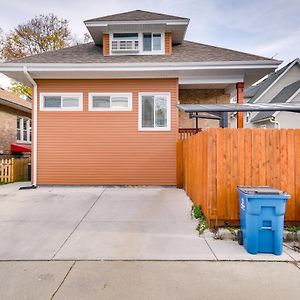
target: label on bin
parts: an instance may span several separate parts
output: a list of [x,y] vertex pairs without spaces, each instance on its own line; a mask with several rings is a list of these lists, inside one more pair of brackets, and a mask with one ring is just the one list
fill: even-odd
[[243,210],[245,210],[245,205],[244,198],[241,199],[240,208]]

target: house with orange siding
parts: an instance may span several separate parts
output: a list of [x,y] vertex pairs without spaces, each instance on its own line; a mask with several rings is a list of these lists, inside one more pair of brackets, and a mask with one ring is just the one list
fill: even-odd
[[[32,181],[33,185],[55,184],[60,185],[176,185],[176,144],[179,129],[194,127],[194,121],[186,115],[178,113],[177,103],[229,103],[231,94],[235,91],[237,86],[250,85],[277,68],[279,61],[251,54],[185,40],[185,36],[190,21],[188,18],[137,10],[128,12],[86,20],[84,23],[92,38],[93,42],[23,58],[0,64],[0,72],[23,83],[33,87],[33,140]],[[200,127],[219,126],[211,121],[200,119]]]

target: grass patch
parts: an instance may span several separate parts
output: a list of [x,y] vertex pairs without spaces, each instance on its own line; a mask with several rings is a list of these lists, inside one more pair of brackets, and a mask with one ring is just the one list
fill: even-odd
[[196,230],[198,231],[199,235],[203,234],[203,233],[208,227],[208,222],[202,211],[201,206],[199,206],[193,205],[192,207],[191,214],[192,218],[196,219],[198,222],[198,226],[197,224]]
[[300,226],[289,226],[285,227],[286,230],[293,233],[298,233],[296,232],[300,231]]

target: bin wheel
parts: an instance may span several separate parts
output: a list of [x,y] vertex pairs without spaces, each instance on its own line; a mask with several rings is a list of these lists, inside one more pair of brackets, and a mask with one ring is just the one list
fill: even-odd
[[238,243],[239,245],[243,245],[243,238],[242,231],[240,230],[238,230],[237,235]]

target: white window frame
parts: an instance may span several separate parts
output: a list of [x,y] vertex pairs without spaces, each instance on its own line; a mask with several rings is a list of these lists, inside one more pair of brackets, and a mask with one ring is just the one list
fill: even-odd
[[[169,92],[140,92],[138,96],[138,130],[141,131],[170,131],[171,129],[171,93]],[[155,127],[151,128],[147,127],[142,127],[142,97],[145,96],[167,96],[167,126],[165,127]],[[154,115],[154,127],[155,125],[155,113]]]
[[[18,116],[17,119],[17,120],[20,119],[20,137],[19,141],[17,138],[17,143],[27,144],[31,144],[30,134],[31,132],[31,128],[30,124],[31,120],[30,118]],[[25,140],[24,138],[24,122],[26,122],[26,127],[27,135]],[[17,130],[18,132],[18,127]]]
[[[89,99],[89,111],[132,111],[132,93],[97,93],[91,92],[88,97]],[[93,96],[107,96],[111,98],[113,96],[126,97],[128,98],[128,107],[124,108],[111,108],[113,107],[105,108],[98,107],[94,108],[93,105]],[[110,101],[111,103],[111,99],[110,98]]]
[[[83,111],[83,93],[40,93],[40,111]],[[79,106],[77,107],[64,107],[56,108],[54,107],[48,108],[44,106],[44,100],[45,96],[54,96],[59,97],[59,95],[62,99],[62,102],[64,97],[78,97],[79,101]]]
[[[109,38],[110,42],[108,43],[110,44],[109,51],[111,56],[126,55],[164,55],[165,53],[165,32],[161,31],[153,31],[149,30],[137,31],[122,31],[118,30],[109,33]],[[130,51],[128,50],[121,52],[123,51],[118,51],[112,50],[112,46],[113,34],[115,33],[138,33],[138,36],[139,46],[138,50],[134,50]],[[145,33],[151,33],[152,35],[152,45],[153,43],[153,34],[161,34],[161,50],[143,51],[143,34]],[[153,44],[151,47],[153,48]]]
[[[142,40],[141,51],[143,54],[150,53],[148,54],[155,53],[162,53],[163,47],[163,36],[161,32],[146,32],[146,31],[142,33]],[[161,49],[159,50],[154,50],[153,47],[153,35],[155,35],[156,34],[160,34],[161,36]],[[151,34],[151,50],[146,50],[148,51],[143,50],[144,46],[143,44],[144,42],[144,34]]]

